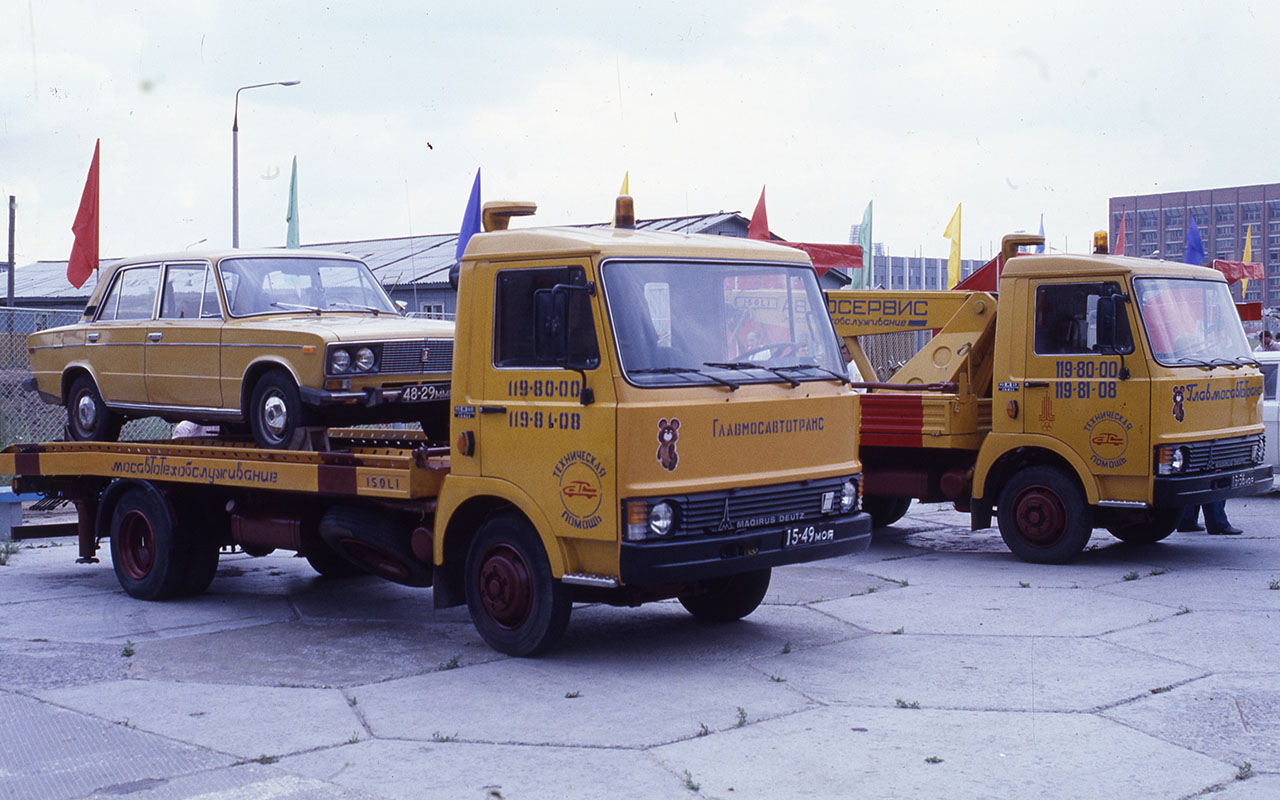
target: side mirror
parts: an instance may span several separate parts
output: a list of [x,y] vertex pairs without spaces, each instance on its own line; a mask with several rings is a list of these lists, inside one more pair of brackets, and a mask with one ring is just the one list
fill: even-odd
[[583,285],[559,284],[550,288],[539,289],[534,292],[534,351],[536,359],[542,364],[551,364],[580,373],[582,378],[581,403],[586,406],[594,401],[593,391],[586,384],[586,370],[596,367],[596,360],[586,353],[580,343],[572,342],[570,336],[571,307],[577,293],[591,294],[594,288],[591,284]]
[[460,263],[456,263],[450,267],[448,275],[448,282],[450,286],[454,291],[458,291],[460,270]]
[[406,302],[402,300],[395,300],[394,302],[397,308],[402,314],[406,311],[408,306]]

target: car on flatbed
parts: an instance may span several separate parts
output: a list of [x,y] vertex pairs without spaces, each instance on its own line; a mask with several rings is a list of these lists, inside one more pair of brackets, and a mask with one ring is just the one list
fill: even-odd
[[420,422],[429,438],[447,437],[453,334],[452,322],[405,318],[363,262],[347,255],[295,250],[229,251],[198,254],[185,253],[128,259],[105,269],[88,302],[81,322],[34,333],[28,339],[32,378],[28,383],[48,403],[66,406],[68,439],[79,441],[114,441],[127,419],[153,416],[249,430],[260,447],[294,450],[302,445],[307,429],[367,423]]

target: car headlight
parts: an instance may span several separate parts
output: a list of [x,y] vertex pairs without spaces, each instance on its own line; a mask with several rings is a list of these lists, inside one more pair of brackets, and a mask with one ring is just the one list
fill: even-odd
[[671,531],[675,516],[674,510],[669,502],[664,500],[657,503],[651,508],[648,517],[648,526],[650,531],[659,536],[665,536]]
[[372,371],[375,365],[376,358],[373,350],[368,347],[362,347],[356,350],[354,363],[357,371],[364,372]]
[[351,363],[351,356],[348,350],[344,349],[335,349],[330,354],[330,371],[333,373],[345,373],[350,369]]
[[847,513],[856,508],[857,494],[857,487],[853,480],[846,480],[842,485],[840,499],[840,509],[842,513]]
[[1170,456],[1170,466],[1173,472],[1180,472],[1186,467],[1186,448],[1179,447],[1174,449]]

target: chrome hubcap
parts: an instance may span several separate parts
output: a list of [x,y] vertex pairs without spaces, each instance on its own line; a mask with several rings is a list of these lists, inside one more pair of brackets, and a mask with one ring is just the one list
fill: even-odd
[[265,398],[263,408],[263,418],[266,430],[275,437],[281,436],[288,425],[288,411],[284,399],[278,394],[272,393]]
[[95,425],[97,414],[97,406],[92,397],[88,393],[81,395],[76,404],[76,413],[77,419],[81,427],[86,430],[92,429]]

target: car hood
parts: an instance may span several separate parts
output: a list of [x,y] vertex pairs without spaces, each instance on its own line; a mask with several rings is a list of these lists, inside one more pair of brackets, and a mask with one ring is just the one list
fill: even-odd
[[267,330],[312,331],[333,341],[372,341],[423,338],[454,338],[454,323],[450,321],[410,318],[388,315],[375,317],[368,314],[336,314],[327,312],[321,316],[310,314],[275,315],[238,320],[239,326]]

